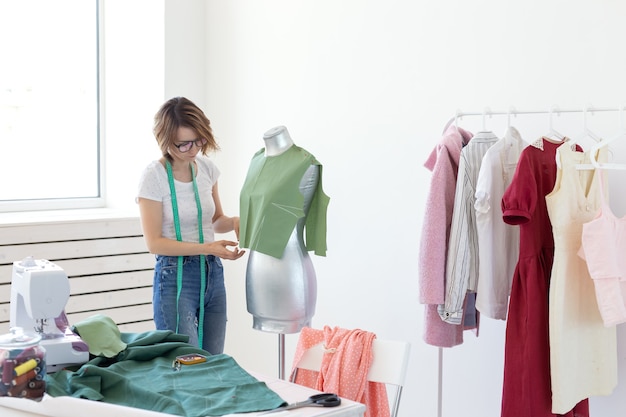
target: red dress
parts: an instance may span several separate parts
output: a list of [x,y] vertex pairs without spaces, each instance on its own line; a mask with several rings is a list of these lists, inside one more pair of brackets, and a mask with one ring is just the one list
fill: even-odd
[[[556,150],[560,144],[543,139],[523,150],[512,182],[503,195],[502,203],[503,219],[506,223],[520,226],[520,247],[519,260],[513,277],[507,318],[502,405],[501,417],[552,417],[557,415],[551,412],[551,401],[548,304],[549,300],[549,284],[554,256],[554,241],[546,204],[545,196],[552,191],[556,180]],[[584,399],[564,416],[571,417],[589,417],[588,400]]]

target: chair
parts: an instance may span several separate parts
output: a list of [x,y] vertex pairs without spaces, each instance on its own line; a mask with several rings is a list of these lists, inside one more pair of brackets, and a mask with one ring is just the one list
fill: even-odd
[[[372,353],[373,357],[369,372],[367,377],[368,381],[382,383],[395,390],[395,394],[390,402],[391,407],[390,417],[396,417],[398,412],[410,351],[410,343],[402,341],[395,341],[374,339],[372,343]],[[324,348],[322,342],[305,351],[298,364],[297,368],[313,371],[320,371],[324,352]],[[295,379],[295,372],[292,378],[292,383]]]

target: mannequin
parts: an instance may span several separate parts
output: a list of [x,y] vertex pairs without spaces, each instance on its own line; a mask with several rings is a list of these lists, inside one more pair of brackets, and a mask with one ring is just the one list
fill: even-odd
[[284,126],[277,126],[265,132],[263,137],[265,148],[265,156],[276,156],[281,154],[294,145],[294,143],[286,127]]
[[[305,171],[300,181],[299,190],[304,198],[304,216],[299,218],[286,244],[282,257],[278,258],[255,250],[250,251],[247,267],[246,280],[247,309],[253,316],[253,329],[276,333],[297,333],[304,327],[309,325],[315,310],[317,294],[317,284],[314,268],[303,239],[303,233],[311,203],[320,178],[320,166],[312,163]],[[285,126],[278,126],[267,131],[263,137],[265,143],[264,158],[278,157],[295,145]]]

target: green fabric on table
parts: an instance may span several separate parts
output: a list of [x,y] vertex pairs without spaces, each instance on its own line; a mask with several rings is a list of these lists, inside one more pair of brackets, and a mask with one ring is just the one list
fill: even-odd
[[88,317],[75,325],[75,330],[80,336],[83,341],[88,345],[90,354],[97,356],[114,357],[126,348],[126,344],[121,339],[121,334],[117,325],[110,317],[100,314]]
[[[225,354],[213,355],[185,342],[188,337],[168,331],[153,331],[142,333],[121,333],[122,340],[128,347],[113,359],[97,357],[82,366],[75,372],[64,370],[47,376],[46,392],[52,396],[70,396],[189,417],[212,416],[273,409],[285,404],[284,400],[262,382],[250,375],[231,357]],[[207,357],[207,362],[191,365],[183,365],[179,371],[174,371],[172,365],[177,355],[198,353]]]

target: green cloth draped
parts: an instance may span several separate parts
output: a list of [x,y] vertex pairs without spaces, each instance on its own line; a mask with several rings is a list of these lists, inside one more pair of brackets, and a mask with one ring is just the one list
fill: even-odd
[[[122,340],[128,347],[114,358],[95,357],[75,371],[64,370],[46,376],[46,392],[52,396],[70,396],[189,417],[213,416],[273,409],[285,404],[282,398],[239,366],[233,358],[225,354],[213,355],[187,343],[188,336],[162,330],[141,333],[121,333]],[[183,365],[179,371],[174,371],[172,365],[177,355],[198,353],[207,357],[207,362],[191,365]]]
[[311,165],[319,166],[319,177],[305,223],[305,246],[308,251],[312,251],[319,256],[326,256],[327,207],[329,203],[329,197],[324,193],[322,185],[322,166],[309,152],[294,145],[280,155],[266,157],[262,148],[253,157],[240,196],[240,226],[239,245],[243,248],[248,248],[278,258],[282,257],[289,238],[299,219],[305,216],[304,207],[304,198],[299,188],[303,175]]

